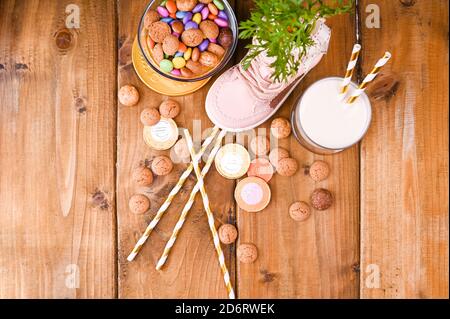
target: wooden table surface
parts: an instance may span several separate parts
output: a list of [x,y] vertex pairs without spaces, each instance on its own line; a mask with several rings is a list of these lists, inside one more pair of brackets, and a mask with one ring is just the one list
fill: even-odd
[[[197,200],[179,237],[166,266],[159,272],[154,267],[196,179],[191,178],[134,262],[127,262],[126,257],[183,170],[179,164],[168,177],[157,177],[151,189],[137,190],[130,180],[131,170],[162,152],[152,151],[143,142],[139,115],[144,107],[156,107],[166,98],[146,88],[139,80],[132,66],[130,53],[138,22],[147,0],[120,1],[104,0],[25,1],[1,0],[0,9],[0,298],[225,298],[226,294],[202,204]],[[355,14],[331,18],[326,22],[333,29],[328,55],[311,71],[277,114],[288,117],[290,109],[308,85],[325,76],[342,76],[353,45],[358,38],[363,48],[357,76],[360,81],[386,49],[394,56],[371,89],[373,121],[367,136],[361,144],[334,156],[317,156],[305,150],[292,137],[282,142],[303,168],[292,178],[276,176],[270,183],[274,196],[267,209],[257,215],[240,211],[233,200],[234,181],[226,181],[213,168],[206,181],[217,223],[234,222],[240,230],[239,243],[252,242],[259,248],[260,256],[254,264],[244,265],[236,261],[234,245],[224,247],[227,264],[239,298],[448,298],[448,232],[449,226],[448,167],[448,0],[360,0]],[[286,212],[291,202],[308,198],[311,190],[320,186],[332,190],[336,196],[336,204],[326,212],[316,212],[304,223],[294,223]],[[196,93],[175,99],[182,104],[182,112],[176,119],[178,125],[192,129],[193,120],[201,120],[204,129],[211,126],[203,108],[209,85]],[[302,169],[317,159],[325,159],[332,167],[331,177],[323,183],[313,183]],[[117,103],[117,87],[133,83],[141,92],[141,100],[137,107],[124,107]],[[128,198],[137,191],[143,191],[151,198],[152,206],[150,213],[138,216],[128,210]],[[65,29],[66,6],[73,3],[80,7],[81,29]],[[381,28],[366,28],[367,7],[370,3],[380,7]],[[252,1],[232,1],[239,21],[248,16]],[[237,63],[246,52],[241,41],[233,62]]]

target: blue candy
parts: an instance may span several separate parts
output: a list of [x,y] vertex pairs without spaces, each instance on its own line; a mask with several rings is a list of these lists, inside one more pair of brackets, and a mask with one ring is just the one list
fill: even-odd
[[224,12],[226,11],[219,11],[218,17],[224,19],[224,20],[228,20],[228,17],[226,13]]
[[185,24],[191,20],[193,16],[194,15],[190,12],[186,12],[186,14],[183,18],[183,24]]
[[196,22],[192,21],[188,21],[185,25],[185,30],[194,29],[198,29],[198,24]]
[[165,17],[167,18],[162,18],[160,21],[167,23],[169,23],[173,21],[174,19],[170,17]]
[[206,38],[203,42],[202,41],[198,47],[198,49],[202,52],[206,50],[208,48],[209,44],[209,40],[207,39]]
[[177,11],[176,13],[176,17],[179,19],[183,19],[186,15],[188,12],[184,11]]
[[205,4],[200,3],[196,5],[192,11],[193,13],[197,13],[202,11],[201,10],[205,7]]

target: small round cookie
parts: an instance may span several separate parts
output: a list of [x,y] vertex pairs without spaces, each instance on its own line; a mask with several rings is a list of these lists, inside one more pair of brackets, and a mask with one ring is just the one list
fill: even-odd
[[236,254],[239,261],[243,263],[248,264],[252,263],[256,260],[258,256],[258,252],[257,248],[254,244],[246,243],[247,244],[242,244],[238,246]]
[[164,38],[162,46],[164,53],[170,56],[175,54],[178,50],[179,46],[179,42],[180,43],[177,37],[173,35],[169,35]]
[[202,73],[203,69],[202,64],[199,63],[192,60],[188,60],[186,63],[186,68],[191,71],[194,75]]
[[219,35],[219,28],[217,25],[217,24],[210,20],[205,20],[201,22],[199,26],[200,30],[202,31],[206,38],[211,39],[216,39]]
[[203,40],[203,33],[201,30],[197,29],[189,29],[182,32],[181,39],[183,43],[189,47],[197,47]]
[[140,117],[141,123],[145,126],[152,126],[158,123],[159,122],[161,117],[159,112],[157,109],[153,108],[145,108],[141,113]]
[[218,39],[217,39],[219,44],[223,46],[225,48],[227,48],[231,46],[233,42],[233,35],[231,29],[227,28],[221,28],[219,34]]
[[333,197],[330,191],[327,190],[322,188],[321,188],[314,190],[312,194],[311,195],[310,200],[312,207],[318,210],[325,210],[331,207],[333,203]]
[[174,151],[177,157],[182,160],[190,159],[190,153],[188,148],[186,139],[185,138],[181,138],[181,139],[177,141],[173,148]]
[[144,166],[140,166],[133,171],[132,178],[136,185],[146,187],[146,186],[150,186],[153,182],[153,175],[150,169]]
[[166,118],[174,118],[179,115],[179,114],[181,110],[179,103],[173,100],[169,99],[167,100],[162,102],[159,107],[159,111],[161,115],[162,116]]
[[149,28],[150,27],[152,23],[159,21],[160,17],[157,11],[153,10],[149,10],[144,18],[144,26],[145,28]]
[[201,53],[199,61],[203,66],[209,67],[213,67],[218,64],[219,60],[219,58],[214,54],[210,52],[206,51],[205,51]]
[[280,148],[275,148],[271,150],[269,155],[269,159],[272,165],[276,168],[277,168],[281,159],[287,158],[289,157],[289,153],[286,149],[279,147]]
[[173,168],[173,164],[171,160],[167,157],[165,156],[158,156],[156,157],[155,157],[151,165],[152,170],[155,175],[160,176],[168,175],[172,170]]
[[142,214],[148,211],[150,207],[150,201],[145,195],[139,194],[134,194],[129,200],[129,208],[133,214]]
[[297,172],[298,168],[298,164],[296,160],[292,158],[282,158],[278,163],[277,172],[282,176],[288,177],[292,176]]
[[158,43],[162,43],[165,38],[169,35],[171,35],[171,30],[170,26],[166,23],[161,21],[158,21],[151,24],[149,30],[149,34],[152,40]]
[[300,222],[305,220],[308,219],[311,214],[310,206],[307,203],[300,201],[296,202],[294,202],[289,208],[289,212],[290,216],[293,220],[298,221]]
[[151,51],[153,57],[155,61],[159,64],[164,58],[164,53],[163,49],[162,44],[158,43],[157,42]]
[[120,103],[126,106],[132,106],[136,105],[139,101],[139,93],[135,87],[131,85],[125,85],[120,88],[120,89],[118,93],[118,98]]
[[267,137],[262,135],[258,135],[253,138],[250,143],[250,149],[255,155],[259,156],[263,156],[267,154],[270,150],[270,142],[268,138]]
[[218,57],[222,57],[225,53],[225,49],[221,46],[215,43],[213,43],[211,42],[208,46],[207,51],[213,53],[211,54],[215,54]]
[[330,170],[329,166],[326,162],[318,160],[319,161],[315,161],[310,167],[309,170],[309,174],[312,179],[317,182],[323,181],[324,180],[329,176]]
[[191,11],[196,6],[197,2],[197,0],[176,0],[176,5],[178,10],[181,11]]
[[238,234],[238,232],[235,226],[231,224],[223,224],[218,230],[218,232],[219,238],[222,243],[227,245],[235,242],[237,238]]
[[280,139],[287,138],[291,133],[291,126],[288,120],[280,117],[273,120],[271,124],[271,133],[275,138]]

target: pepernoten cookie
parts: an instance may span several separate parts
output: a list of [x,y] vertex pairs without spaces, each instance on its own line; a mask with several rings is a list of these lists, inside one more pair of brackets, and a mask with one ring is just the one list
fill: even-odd
[[219,28],[217,25],[217,24],[210,20],[204,20],[206,21],[202,21],[199,26],[200,29],[203,33],[206,38],[211,39],[216,39],[219,35]]
[[153,108],[145,108],[141,113],[140,117],[141,123],[145,126],[151,126],[155,125],[159,122],[161,117],[160,114],[157,109]]
[[167,157],[165,156],[158,156],[156,157],[155,157],[151,165],[153,173],[159,176],[163,176],[167,175],[171,172],[173,168],[173,164],[171,160]]
[[197,2],[197,0],[176,0],[176,5],[179,11],[191,11],[196,6]]
[[290,217],[296,221],[300,222],[305,220],[308,219],[311,214],[311,211],[309,206],[306,202],[298,201],[300,202],[295,202],[289,207],[289,211]]
[[282,158],[278,163],[277,171],[281,176],[288,177],[292,176],[297,172],[298,168],[298,164],[296,160],[292,158]]
[[169,99],[167,100],[162,102],[159,107],[159,111],[161,115],[162,116],[166,118],[174,118],[180,114],[181,108],[178,102],[177,102],[173,100]]
[[118,93],[118,98],[120,103],[126,106],[132,106],[136,105],[139,101],[139,93],[135,87],[131,85],[125,85],[120,88],[120,89]]
[[190,30],[186,30],[182,33],[181,38],[182,42],[189,47],[195,47],[199,45],[203,40],[203,36],[204,36],[202,31],[198,29],[188,29]]
[[178,50],[178,49],[180,43],[177,37],[173,35],[169,35],[164,38],[162,46],[163,50],[164,53],[168,55],[174,55]]
[[206,51],[205,51],[201,53],[199,61],[203,66],[210,67],[214,67],[219,62],[219,58],[214,54],[210,52]]
[[151,24],[160,20],[160,17],[158,13],[154,10],[149,10],[144,18],[144,26],[145,28],[149,28],[151,25]]
[[132,177],[134,182],[139,186],[150,186],[153,182],[153,175],[150,169],[146,167],[142,166],[140,166],[133,171]]
[[311,165],[309,170],[309,174],[312,179],[317,182],[325,180],[329,175],[330,171],[329,165],[326,162],[317,160],[319,161],[316,161]]
[[238,260],[243,263],[248,264],[252,263],[257,260],[258,255],[258,251],[255,245],[254,245],[250,243],[247,243],[239,245],[236,252]]
[[236,241],[238,234],[237,230],[235,226],[230,224],[224,224],[218,229],[218,233],[220,241],[224,244],[231,244]]
[[148,211],[150,207],[150,201],[145,195],[139,194],[135,194],[130,198],[129,203],[129,207],[132,213],[137,214],[142,214]]
[[269,155],[269,159],[272,165],[276,168],[279,166],[279,161],[282,159],[287,158],[289,157],[289,153],[286,149],[282,148],[278,147],[280,148],[275,148],[271,150]]
[[151,24],[149,30],[149,35],[153,41],[157,42],[158,43],[162,43],[166,37],[170,35],[171,34],[171,30],[170,26],[166,23],[161,21],[158,21]]

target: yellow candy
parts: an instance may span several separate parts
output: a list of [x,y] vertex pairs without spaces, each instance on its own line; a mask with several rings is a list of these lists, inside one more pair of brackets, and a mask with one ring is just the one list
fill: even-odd
[[186,64],[186,60],[182,57],[175,57],[172,61],[173,65],[175,69],[179,69],[183,68]]
[[202,20],[202,17],[201,13],[198,13],[194,14],[194,15],[192,19],[192,21],[197,22],[195,23],[200,24]]
[[192,54],[192,48],[188,48],[184,54],[184,58],[186,61],[190,59]]

